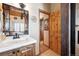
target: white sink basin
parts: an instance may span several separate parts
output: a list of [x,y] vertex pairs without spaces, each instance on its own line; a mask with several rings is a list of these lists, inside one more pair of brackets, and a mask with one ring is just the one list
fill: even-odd
[[[29,40],[27,39],[29,38],[24,38],[23,36],[23,38],[11,39],[7,39],[6,41],[2,41],[0,45],[0,47],[3,46],[7,46],[16,44],[23,43]],[[8,44],[7,45],[7,43],[8,43]]]
[[12,40],[14,41],[4,42],[1,44],[0,43],[0,48],[11,46],[15,45],[16,43],[17,45],[20,44],[24,43],[28,40]]

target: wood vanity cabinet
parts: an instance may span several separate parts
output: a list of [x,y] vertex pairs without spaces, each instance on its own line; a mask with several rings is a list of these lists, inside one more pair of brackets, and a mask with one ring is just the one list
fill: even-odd
[[21,47],[20,49],[20,52],[22,56],[34,56],[35,54],[35,44],[32,44],[25,47]]
[[8,51],[1,53],[0,52],[0,56],[34,56],[35,54],[35,44],[30,44],[32,45],[25,46],[18,48]]

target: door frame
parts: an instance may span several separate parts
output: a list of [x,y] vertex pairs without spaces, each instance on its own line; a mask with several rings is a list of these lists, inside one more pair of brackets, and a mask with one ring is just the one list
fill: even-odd
[[[49,23],[50,19],[50,13],[44,10],[40,9],[39,10],[39,22],[40,24],[40,12],[48,15],[49,17],[48,24],[49,24],[48,28],[49,32],[49,37],[50,35],[50,21]],[[40,53],[40,32],[39,34],[39,55]],[[49,44],[50,46],[50,36],[49,38]],[[40,25],[39,24],[39,29],[40,29]],[[51,47],[49,46],[49,47],[47,46],[49,48]]]
[[70,4],[71,8],[70,6],[71,10],[71,17],[70,15],[71,19],[71,35],[70,44],[70,49],[71,47],[70,51],[70,55],[73,56],[75,56],[75,21],[76,9],[76,3],[72,3]]

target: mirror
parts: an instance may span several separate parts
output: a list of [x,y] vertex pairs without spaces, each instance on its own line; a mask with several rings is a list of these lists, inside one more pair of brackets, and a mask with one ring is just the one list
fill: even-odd
[[2,31],[2,4],[0,4],[0,34]]
[[1,16],[1,10],[0,12],[0,33],[2,30],[2,28],[1,23],[2,25]]
[[7,35],[5,36],[15,35],[15,33],[19,34],[20,35],[24,34],[28,34],[28,11],[18,8],[15,7],[10,5],[4,4],[3,5],[3,32]]

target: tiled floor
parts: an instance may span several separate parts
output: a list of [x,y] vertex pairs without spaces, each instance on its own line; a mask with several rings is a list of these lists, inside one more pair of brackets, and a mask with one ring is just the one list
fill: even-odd
[[40,56],[60,56],[58,55],[50,49],[48,49],[48,50],[41,54]]

